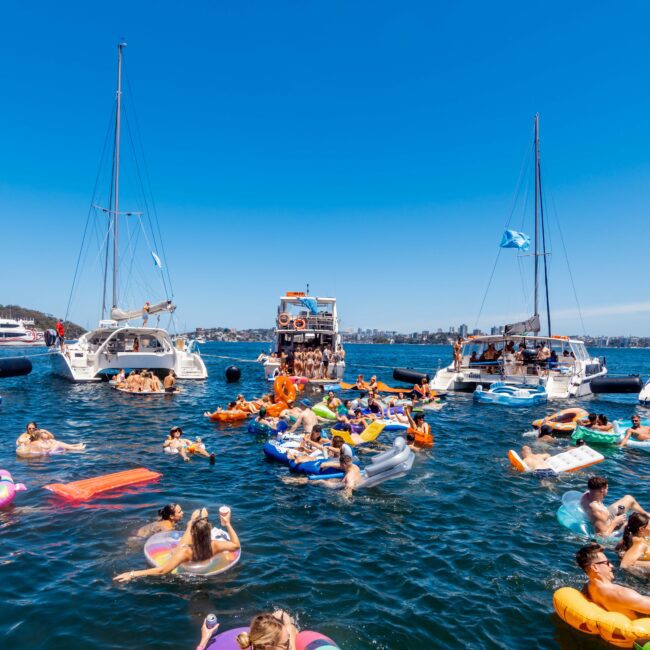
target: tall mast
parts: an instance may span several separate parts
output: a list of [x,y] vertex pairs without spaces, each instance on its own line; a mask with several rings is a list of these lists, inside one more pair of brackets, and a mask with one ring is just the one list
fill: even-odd
[[118,44],[118,61],[116,102],[116,118],[114,152],[114,172],[113,203],[113,271],[112,302],[112,307],[117,307],[118,301],[118,228],[119,206],[119,168],[120,146],[121,106],[122,61],[122,51],[126,44],[122,42]]
[[534,123],[534,145],[535,167],[534,177],[535,189],[535,199],[534,203],[535,215],[535,241],[534,264],[534,315],[538,317],[538,280],[539,244],[538,240],[539,230],[539,217],[538,213],[539,207],[539,114],[536,113]]

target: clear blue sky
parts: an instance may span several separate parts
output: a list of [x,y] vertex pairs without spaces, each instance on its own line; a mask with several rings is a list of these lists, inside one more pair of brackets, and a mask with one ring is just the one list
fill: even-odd
[[[271,326],[279,294],[311,284],[312,293],[338,296],[343,327],[372,327],[410,331],[466,323],[473,328],[532,136],[532,116],[541,114],[542,167],[552,230],[551,287],[556,333],[582,332],[554,216],[560,219],[588,332],[650,335],[648,206],[650,202],[650,87],[647,82],[647,29],[650,7],[644,2],[610,3],[348,2],[217,2],[5,3],[2,20],[0,210],[4,246],[0,303],[15,303],[59,314],[64,312],[114,95],[116,42],[127,39],[126,66],[138,119],[172,275],[179,326]],[[485,327],[527,314],[515,252],[504,250],[479,325]],[[85,325],[96,324],[101,288],[87,286],[76,299],[70,318]]]

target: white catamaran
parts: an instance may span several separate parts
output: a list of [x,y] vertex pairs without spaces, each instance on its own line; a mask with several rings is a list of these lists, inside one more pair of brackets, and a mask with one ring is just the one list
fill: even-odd
[[[545,386],[549,399],[580,397],[591,394],[591,380],[607,375],[607,370],[600,358],[591,358],[582,340],[561,336],[552,335],[547,276],[547,257],[540,169],[539,142],[539,116],[535,115],[534,133],[535,232],[534,253],[534,315],[527,320],[505,326],[502,334],[469,337],[462,342],[460,357],[449,366],[438,371],[429,385],[435,390],[473,392],[479,384],[485,386],[501,381],[524,385]],[[539,283],[539,257],[543,257],[548,335],[540,336],[541,327],[538,305]],[[540,227],[542,248],[540,253]]]
[[[179,379],[204,379],[208,376],[205,364],[191,342],[180,339],[173,340],[167,330],[157,326],[148,326],[148,319],[158,314],[157,321],[163,313],[173,314],[175,306],[170,298],[151,304],[145,301],[142,307],[126,310],[119,307],[119,241],[120,227],[123,219],[134,218],[138,220],[147,243],[156,242],[154,230],[151,239],[147,236],[141,217],[143,213],[133,212],[120,212],[119,203],[121,116],[122,110],[122,62],[124,43],[119,43],[118,48],[118,60],[114,142],[111,182],[108,208],[93,205],[93,209],[108,217],[108,224],[103,227],[103,253],[104,285],[101,320],[98,327],[82,335],[77,342],[66,344],[56,343],[51,349],[51,360],[53,372],[73,381],[97,381],[114,373],[119,369],[150,369],[164,375],[171,368]],[[106,301],[108,276],[112,269],[112,300],[110,313],[107,308]],[[162,263],[158,253],[151,251],[155,265],[162,271]],[[142,318],[142,326],[130,325],[129,321]],[[131,239],[127,245],[133,250],[134,244]]]

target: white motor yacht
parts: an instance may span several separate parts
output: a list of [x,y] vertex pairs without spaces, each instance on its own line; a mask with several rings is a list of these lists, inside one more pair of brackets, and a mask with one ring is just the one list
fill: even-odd
[[[552,335],[551,318],[547,278],[548,272],[545,228],[539,154],[539,116],[535,115],[534,128],[534,185],[535,189],[534,206],[534,251],[531,255],[534,261],[534,315],[523,321],[503,326],[503,334],[468,337],[462,342],[461,358],[436,373],[430,385],[433,390],[448,391],[474,391],[479,384],[486,386],[498,381],[545,387],[550,399],[563,399],[591,395],[591,380],[602,377],[608,373],[603,360],[590,356],[583,341],[565,336]],[[538,295],[539,291],[540,259],[544,262],[543,275],[546,295],[547,336],[540,336],[541,330]],[[524,252],[528,250],[530,238],[522,233],[507,230],[501,248],[517,248]]]
[[[53,337],[47,337],[52,346],[50,354],[53,372],[73,381],[97,381],[122,369],[150,369],[162,375],[173,369],[178,379],[206,379],[207,369],[193,342],[182,339],[174,341],[166,329],[159,326],[160,315],[164,313],[173,314],[175,306],[170,299],[162,300],[155,304],[139,302],[142,307],[126,310],[119,306],[119,300],[127,291],[120,285],[119,268],[128,268],[125,285],[131,287],[136,284],[133,274],[138,265],[134,263],[137,242],[153,247],[158,245],[159,230],[151,226],[152,215],[147,213],[144,220],[140,212],[121,212],[119,207],[120,155],[120,132],[122,105],[122,62],[124,42],[118,45],[118,64],[114,142],[108,208],[93,203],[93,208],[103,220],[98,229],[104,234],[100,254],[96,256],[101,259],[103,271],[102,316],[98,327],[82,335],[78,341],[66,344]],[[163,274],[162,256],[148,248],[147,257],[151,256],[164,292],[168,292],[171,282]],[[125,239],[124,248],[131,252],[132,260],[125,264],[120,257],[120,241],[118,235]],[[156,315],[156,326],[148,326],[148,319]],[[110,312],[107,305],[112,281],[112,298]],[[129,322],[142,318],[142,323],[139,327]],[[150,225],[150,232],[144,227]]]
[[35,329],[35,324],[33,319],[20,319],[4,318],[0,317],[0,347],[10,346],[17,347],[40,346],[45,345],[43,332]]
[[304,292],[288,292],[281,297],[276,319],[274,344],[270,355],[261,355],[266,378],[272,378],[279,373],[283,357],[291,364],[292,354],[298,350],[327,349],[331,354],[326,377],[309,378],[312,383],[339,381],[343,379],[345,368],[345,356],[341,342],[336,302],[336,298],[311,296]]

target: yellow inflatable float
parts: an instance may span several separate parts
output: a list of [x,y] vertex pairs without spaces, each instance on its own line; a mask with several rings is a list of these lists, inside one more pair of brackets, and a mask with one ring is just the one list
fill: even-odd
[[599,635],[606,641],[615,646],[623,648],[632,648],[637,640],[650,637],[650,618],[631,619],[621,613],[609,612],[589,600],[579,591],[570,587],[563,587],[554,592],[553,603],[555,610],[562,620],[579,631],[594,635]]

